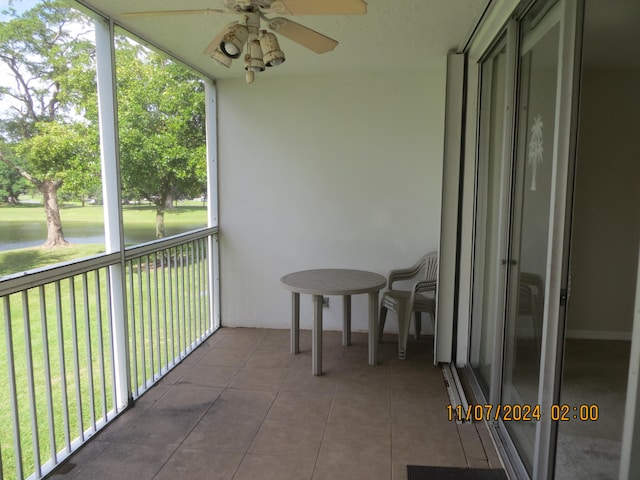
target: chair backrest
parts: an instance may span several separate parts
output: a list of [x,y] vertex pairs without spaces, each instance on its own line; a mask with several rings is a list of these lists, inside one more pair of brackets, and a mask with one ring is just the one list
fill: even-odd
[[437,276],[438,252],[430,252],[419,259],[417,263],[408,268],[399,269],[390,271],[388,277],[388,285],[389,289],[393,289],[393,282],[402,281],[412,279],[422,282],[423,281],[433,282],[434,285],[437,281]]
[[422,263],[423,267],[423,280],[430,281],[437,281],[438,256],[438,252],[433,252],[428,253],[422,257],[419,263]]

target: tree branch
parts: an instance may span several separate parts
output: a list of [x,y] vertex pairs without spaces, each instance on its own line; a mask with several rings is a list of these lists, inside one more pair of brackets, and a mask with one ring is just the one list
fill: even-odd
[[14,163],[3,155],[0,151],[0,161],[4,162],[6,165],[15,170],[22,176],[30,182],[39,189],[42,186],[43,182],[35,177],[18,165]]
[[18,85],[18,90],[21,90],[23,98],[21,100],[27,108],[27,114],[34,122],[37,121],[37,115],[34,108],[33,99],[31,96],[28,84],[19,69],[17,59],[11,56],[1,55],[0,58],[9,68],[13,73],[15,79]]

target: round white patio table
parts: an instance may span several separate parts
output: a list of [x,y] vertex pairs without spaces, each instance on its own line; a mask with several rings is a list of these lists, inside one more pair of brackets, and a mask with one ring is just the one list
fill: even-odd
[[343,346],[351,345],[351,295],[368,293],[369,301],[368,359],[371,366],[377,365],[377,331],[378,303],[379,291],[386,286],[386,278],[376,273],[367,271],[347,269],[317,269],[296,272],[285,275],[281,279],[282,285],[292,292],[291,354],[299,354],[299,319],[300,293],[313,295],[312,357],[312,369],[313,375],[322,375],[322,322],[323,296],[339,295],[343,296]]

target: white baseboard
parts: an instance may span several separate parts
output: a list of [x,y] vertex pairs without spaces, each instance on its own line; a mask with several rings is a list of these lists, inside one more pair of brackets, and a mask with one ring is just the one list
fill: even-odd
[[582,330],[567,330],[566,335],[567,338],[578,339],[607,340],[618,340],[631,341],[632,333],[624,331],[604,331]]

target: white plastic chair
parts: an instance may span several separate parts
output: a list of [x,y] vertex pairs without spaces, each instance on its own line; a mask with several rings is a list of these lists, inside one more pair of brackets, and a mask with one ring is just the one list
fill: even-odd
[[[388,309],[394,311],[398,319],[398,355],[403,361],[406,357],[406,349],[409,331],[411,316],[415,314],[415,337],[419,338],[421,327],[421,313],[425,312],[431,314],[431,319],[435,322],[438,252],[431,252],[422,257],[416,264],[409,268],[389,271],[387,287],[390,289],[384,293],[381,300],[378,339],[382,338]],[[417,279],[410,290],[394,290],[393,285],[395,281]]]

